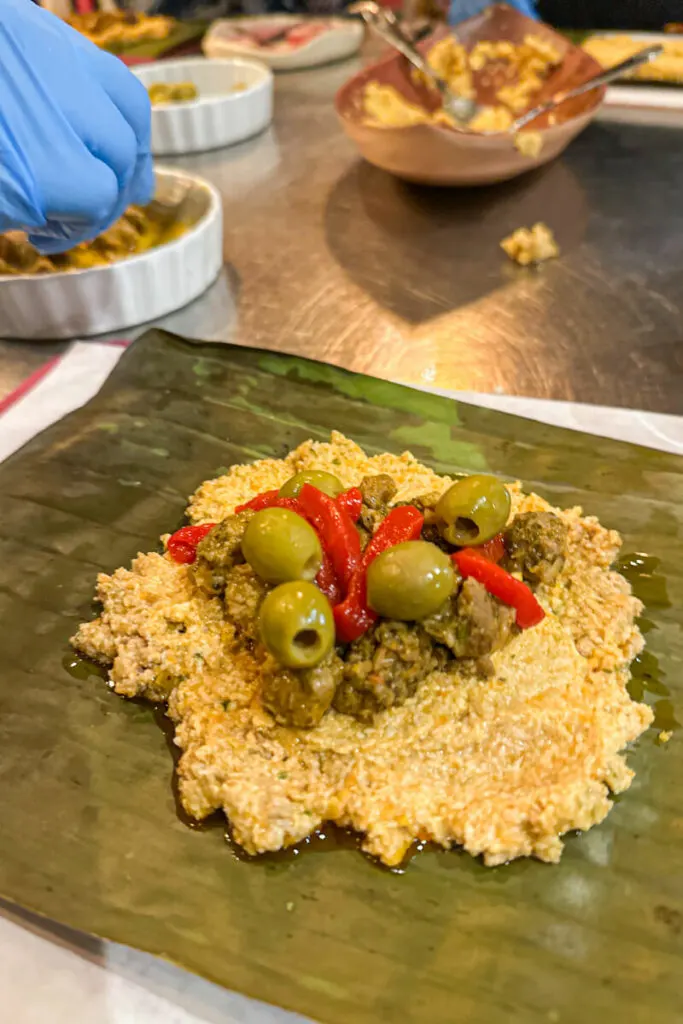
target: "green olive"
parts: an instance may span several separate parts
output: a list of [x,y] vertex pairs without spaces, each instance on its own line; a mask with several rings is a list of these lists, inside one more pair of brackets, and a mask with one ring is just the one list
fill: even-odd
[[329,496],[334,498],[344,490],[344,486],[336,476],[324,471],[311,470],[299,472],[292,477],[280,488],[279,494],[283,497],[297,497],[303,485],[308,483]]
[[307,521],[293,511],[279,508],[268,508],[256,512],[247,525],[241,543],[242,553],[245,559],[262,579],[270,583],[277,584],[295,580],[314,580],[322,563],[322,550],[317,534]]
[[198,91],[193,82],[182,82],[181,83],[177,83],[172,87],[173,99],[177,102],[190,101],[196,99],[198,96]]
[[388,549],[371,562],[367,572],[367,596],[370,607],[383,617],[405,621],[419,620],[436,612],[451,595],[455,587],[456,575],[450,557],[435,545],[425,541],[407,541]]
[[459,547],[480,545],[491,539],[504,529],[510,512],[510,496],[506,487],[497,478],[486,475],[473,475],[457,481],[441,496],[435,508],[439,530],[444,539],[451,544]]
[[280,664],[288,668],[297,669],[310,668],[320,663],[331,652],[335,639],[335,629],[332,609],[327,599],[312,582],[297,581],[282,584],[270,592],[262,602],[259,613],[259,627],[262,640],[269,651]]
[[148,88],[148,92],[151,104],[154,105],[171,102],[171,87],[165,83],[153,83]]

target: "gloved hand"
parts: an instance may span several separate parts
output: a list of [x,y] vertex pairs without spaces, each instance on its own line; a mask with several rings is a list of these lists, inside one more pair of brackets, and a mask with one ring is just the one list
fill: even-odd
[[[450,0],[448,20],[452,25],[478,14],[491,4],[492,0]],[[533,18],[537,18],[534,0],[506,0],[510,6],[515,8],[523,14]]]
[[152,195],[154,182],[150,148],[150,103],[145,89],[117,58],[98,49],[76,31],[29,0],[0,0],[0,232],[15,228],[28,231],[30,241],[44,253],[55,253],[94,237],[116,220],[130,203],[146,203]]

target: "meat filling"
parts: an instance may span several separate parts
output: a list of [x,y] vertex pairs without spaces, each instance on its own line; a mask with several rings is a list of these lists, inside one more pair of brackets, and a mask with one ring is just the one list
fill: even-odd
[[330,706],[342,676],[343,663],[335,653],[331,653],[323,662],[313,668],[302,670],[290,670],[283,667],[269,656],[263,668],[263,680],[261,696],[263,704],[279,724],[299,728],[312,728],[318,724]]
[[223,600],[226,612],[229,618],[243,635],[253,640],[258,639],[258,613],[261,603],[270,588],[254,571],[247,563],[235,566],[226,574]]
[[229,516],[221,521],[198,545],[195,571],[199,583],[210,593],[222,594],[226,585],[227,576],[234,566],[245,563],[241,548],[241,544],[247,524],[254,515],[252,511],[246,510],[238,514]]
[[333,704],[337,711],[351,715],[363,721],[370,721],[377,712],[403,703],[414,694],[420,682],[430,673],[445,664],[446,652],[440,649],[419,625],[388,620],[384,620],[352,644],[346,653],[343,679],[336,693]]
[[390,503],[398,491],[397,485],[389,474],[378,474],[364,477],[360,484],[360,490],[363,497],[363,504],[361,512],[360,523],[362,527],[369,535],[373,534],[388,512]]
[[530,512],[517,515],[505,532],[504,537],[507,554],[506,568],[510,571],[520,571],[526,582],[533,584],[553,582],[564,566],[567,543],[567,526],[561,518],[550,512]]
[[422,626],[432,638],[450,649],[456,658],[480,659],[503,647],[510,637],[514,624],[515,615],[514,610],[492,597],[481,583],[471,578],[464,581],[458,593],[452,596],[440,611],[422,621]]

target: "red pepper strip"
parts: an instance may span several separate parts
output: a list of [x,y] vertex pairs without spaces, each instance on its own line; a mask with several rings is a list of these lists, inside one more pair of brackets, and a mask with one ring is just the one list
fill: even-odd
[[315,582],[322,593],[326,596],[333,607],[341,600],[341,588],[330,558],[327,553],[323,550],[323,559],[321,567],[316,577]]
[[272,507],[273,501],[279,497],[279,491],[276,489],[258,495],[249,501],[240,505],[235,508],[235,515],[246,510],[251,510],[258,511],[265,508]]
[[472,577],[485,586],[488,592],[516,610],[516,624],[523,630],[539,624],[545,616],[545,612],[528,586],[515,578],[501,567],[489,561],[475,549],[465,548],[451,556],[461,575],[466,578]]
[[195,563],[198,543],[215,527],[215,522],[201,525],[183,527],[174,533],[169,539],[167,545],[168,552],[174,561],[180,564],[190,564]]
[[361,564],[364,569],[383,551],[405,541],[419,539],[424,523],[424,515],[414,506],[407,505],[392,509],[380,524],[364,551]]
[[342,586],[344,593],[348,588],[351,578],[360,563],[361,557],[360,539],[355,524],[347,512],[336,504],[335,500],[309,484],[303,484],[296,501],[306,519],[312,523],[318,534],[324,550],[329,556],[334,571]]
[[360,516],[362,508],[362,494],[359,488],[353,487],[338,495],[336,499],[337,505],[346,511],[354,522],[357,522]]
[[365,549],[360,565],[350,582],[346,599],[334,608],[334,614],[337,636],[341,642],[349,643],[361,636],[377,619],[377,614],[368,607],[366,593],[366,575],[368,566],[383,551],[402,542],[419,539],[425,519],[419,510],[411,506],[403,506],[391,510],[382,522]]
[[[280,497],[278,490],[271,490],[255,497],[251,501],[239,506],[235,509],[236,513],[249,509],[257,511],[267,508],[285,508],[293,511],[308,521],[317,529],[317,525],[313,517],[307,513],[296,498]],[[340,583],[329,553],[325,549],[322,538],[320,538],[323,545],[323,561],[319,572],[316,578],[316,583],[321,591],[328,599],[333,606],[341,599],[342,593]]]
[[294,511],[303,518],[306,518],[296,498],[282,497],[275,497],[267,507],[282,508],[288,509]]
[[490,561],[498,564],[502,560],[506,553],[503,535],[499,534],[490,540],[476,548],[477,552]]
[[378,617],[376,613],[368,607],[366,589],[366,570],[359,570],[352,578],[345,600],[333,607],[337,641],[343,643],[350,643],[362,636],[374,623]]

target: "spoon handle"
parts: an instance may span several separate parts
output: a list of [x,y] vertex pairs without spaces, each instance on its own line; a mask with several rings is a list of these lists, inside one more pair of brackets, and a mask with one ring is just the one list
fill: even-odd
[[351,13],[359,13],[375,32],[405,57],[416,68],[425,74],[428,78],[442,93],[447,92],[447,86],[434,72],[412,42],[405,34],[392,11],[382,8],[372,0],[362,0],[353,4],[347,9]]
[[554,98],[554,102],[560,102],[564,99],[580,95],[593,89],[609,83],[646,63],[650,62],[663,52],[663,44],[655,44],[641,50],[629,58],[606,70],[592,79],[572,89],[560,94]]
[[629,58],[591,78],[580,85],[564,91],[559,92],[550,100],[529,111],[517,119],[513,126],[513,130],[517,130],[534,120],[539,116],[555,108],[568,99],[578,96],[610,83],[642,65],[651,61],[662,53],[663,47],[660,43],[642,49]]

